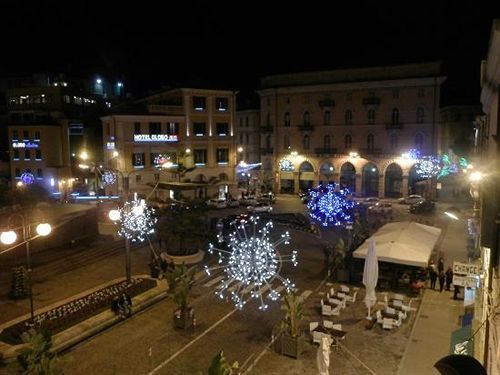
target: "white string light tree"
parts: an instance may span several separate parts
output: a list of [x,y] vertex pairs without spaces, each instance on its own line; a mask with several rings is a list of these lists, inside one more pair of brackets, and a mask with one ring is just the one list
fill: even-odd
[[[209,254],[217,253],[219,257],[218,266],[212,267],[205,266],[205,270],[209,276],[214,272],[224,271],[225,275],[215,293],[222,299],[229,293],[236,307],[241,310],[251,297],[260,300],[259,309],[263,311],[269,307],[264,301],[263,294],[269,290],[267,297],[274,301],[279,299],[281,290],[286,289],[288,293],[296,287],[288,278],[281,277],[280,273],[284,262],[290,262],[297,267],[297,250],[288,255],[282,255],[278,249],[279,245],[287,245],[291,242],[289,232],[282,233],[274,242],[269,238],[270,231],[273,227],[272,220],[259,228],[259,217],[252,217],[247,221],[233,221],[230,225],[235,229],[226,239],[220,232],[218,236],[219,244],[226,243],[229,250],[218,248],[210,243]],[[273,290],[272,284],[276,280],[283,285]],[[250,298],[245,299],[246,293],[250,293]]]

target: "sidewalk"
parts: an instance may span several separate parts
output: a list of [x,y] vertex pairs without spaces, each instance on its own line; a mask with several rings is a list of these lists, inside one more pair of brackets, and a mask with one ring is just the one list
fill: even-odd
[[[449,354],[451,332],[459,328],[459,316],[464,313],[463,300],[453,300],[453,291],[447,291],[439,292],[439,285],[436,290],[425,289],[421,305],[405,351],[398,370],[398,375],[423,375],[440,374],[433,366],[441,358]],[[467,224],[465,219],[457,221],[451,220],[443,223],[443,237],[438,247],[438,256],[443,256],[445,263],[445,269],[456,261],[467,262],[467,251],[466,247],[467,233]]]

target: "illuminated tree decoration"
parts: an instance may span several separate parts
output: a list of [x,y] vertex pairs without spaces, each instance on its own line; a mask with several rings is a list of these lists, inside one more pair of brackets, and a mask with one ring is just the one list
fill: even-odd
[[107,170],[103,172],[102,176],[102,180],[105,186],[112,185],[116,182],[116,173],[110,170]]
[[434,177],[440,173],[441,169],[440,163],[440,159],[434,156],[422,156],[416,166],[416,171],[419,177],[426,179]]
[[348,189],[337,190],[336,185],[334,183],[326,185],[320,185],[316,188],[309,191],[309,200],[307,206],[309,210],[309,216],[320,223],[323,227],[344,225],[345,223],[353,221],[353,215],[352,211],[356,204],[355,202],[346,197],[351,194]]
[[[215,293],[223,300],[227,292],[237,308],[241,309],[251,298],[258,299],[260,303],[259,310],[265,310],[269,307],[264,301],[263,294],[268,292],[267,297],[275,302],[280,296],[280,292],[284,289],[291,291],[296,286],[287,278],[283,278],[280,274],[283,262],[291,262],[293,266],[297,266],[297,251],[292,251],[291,255],[281,255],[278,248],[281,244],[288,245],[290,241],[290,236],[288,232],[283,233],[275,242],[271,241],[269,237],[270,229],[274,226],[270,220],[264,226],[258,227],[259,217],[251,217],[248,221],[238,222],[234,221],[230,224],[235,230],[225,239],[222,234],[218,235],[219,244],[226,243],[229,250],[223,250],[210,243],[209,254],[218,253],[220,266],[210,268],[205,265],[205,271],[209,275],[222,269],[226,276],[221,281]],[[272,283],[276,280],[283,285],[273,290]],[[246,293],[250,297],[245,299]]]
[[416,149],[411,149],[407,152],[402,154],[403,158],[416,160],[420,159],[421,155],[420,151]]
[[21,176],[21,180],[23,184],[30,184],[34,183],[35,179],[34,175],[32,173],[28,172],[23,172]]
[[290,160],[286,159],[282,159],[279,161],[280,171],[292,171],[294,170],[294,166],[292,162]]
[[442,162],[442,166],[440,171],[438,175],[437,174],[437,179],[440,179],[450,174],[454,174],[458,173],[460,169],[467,169],[468,163],[466,158],[462,157],[459,158],[451,152],[452,155],[446,154],[441,157]]
[[117,234],[128,239],[134,242],[138,241],[143,242],[147,235],[153,233],[155,224],[157,220],[154,216],[154,210],[151,208],[146,206],[145,200],[137,198],[137,194],[135,194],[133,202],[125,202],[124,206],[120,209],[120,228]]

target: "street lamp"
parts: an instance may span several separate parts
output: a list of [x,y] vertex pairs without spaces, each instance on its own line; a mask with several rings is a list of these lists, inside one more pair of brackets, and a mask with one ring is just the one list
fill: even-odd
[[[31,233],[31,227],[33,223],[29,223],[28,215],[16,213],[9,217],[9,222],[13,217],[17,217],[21,218],[22,223],[23,243],[25,244],[26,252],[27,278],[27,284],[30,303],[30,312],[31,322],[34,318],[34,309],[32,288],[31,273],[32,271],[31,266],[30,243],[31,241],[39,236],[45,237],[51,233],[52,229],[50,224],[43,222],[38,224],[35,229],[38,236],[32,237],[30,239]],[[10,230],[0,233],[0,242],[6,245],[12,245],[17,239],[17,233],[13,230]]]
[[[85,164],[79,164],[79,168],[84,169],[88,169],[92,166],[94,170],[94,178],[95,192],[97,204],[99,204],[99,196],[98,175],[98,171],[97,166],[95,162],[89,161],[88,163],[91,165]],[[87,162],[88,158],[89,160],[89,156],[86,151],[82,151],[79,156],[83,161]]]
[[126,260],[125,264],[126,268],[126,278],[127,282],[131,282],[131,270],[130,247],[130,242],[143,242],[148,234],[154,233],[154,226],[156,222],[156,219],[153,215],[155,211],[151,208],[146,206],[145,199],[137,199],[137,193],[135,193],[133,202],[125,202],[122,208],[109,211],[108,216],[113,222],[119,222],[120,227],[118,233],[120,236],[125,238],[125,250]]

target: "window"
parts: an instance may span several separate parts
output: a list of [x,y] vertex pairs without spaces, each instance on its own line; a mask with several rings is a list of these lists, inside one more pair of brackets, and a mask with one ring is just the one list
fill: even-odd
[[345,147],[346,149],[350,149],[352,144],[352,139],[351,135],[347,134],[344,139]]
[[423,123],[424,121],[424,109],[422,107],[418,107],[417,109],[416,116],[416,122],[419,123]]
[[287,113],[285,113],[284,118],[284,126],[286,127],[290,127],[290,115],[287,111]]
[[28,149],[24,150],[24,160],[30,160],[31,156],[30,155],[30,150],[26,150]]
[[20,168],[15,168],[15,176],[16,178],[20,178],[21,174],[20,172]]
[[28,141],[29,139],[29,131],[25,130],[23,132],[23,140]]
[[179,123],[175,122],[169,122],[167,125],[167,134],[170,135],[178,135],[179,133]]
[[396,125],[399,124],[399,110],[397,108],[393,108],[391,117],[391,121],[392,125]]
[[194,152],[194,161],[196,165],[205,165],[207,162],[207,150],[205,149],[195,149]]
[[221,136],[225,136],[229,134],[229,127],[228,123],[216,123],[216,127],[217,135]]
[[13,160],[19,160],[19,149],[14,149],[13,152]]
[[399,91],[398,89],[394,89],[393,92],[393,98],[395,99],[399,98]]
[[243,127],[243,117],[240,117],[239,122],[239,126],[242,127]]
[[326,125],[330,125],[331,121],[331,112],[329,111],[325,111],[324,114],[324,124]]
[[139,122],[134,122],[134,134],[139,135],[137,134],[142,134],[141,131],[141,123]]
[[136,174],[136,183],[140,183],[142,180],[142,175],[138,174]]
[[150,122],[149,125],[149,133],[150,135],[157,134],[155,135],[161,134],[161,123],[157,122]]
[[374,148],[374,136],[373,134],[369,134],[367,137],[367,147],[369,150],[373,150]]
[[16,130],[15,129],[12,133],[12,140],[14,141],[18,141],[18,131]]
[[132,156],[132,163],[134,167],[144,167],[145,163],[145,154],[143,153],[133,153]]
[[37,149],[36,151],[35,149],[35,160],[40,160],[42,159],[41,150]]
[[229,149],[227,148],[220,148],[216,149],[216,159],[218,164],[228,164],[229,162]]
[[371,109],[368,112],[368,123],[370,124],[374,124],[375,122],[375,110]]
[[350,110],[346,110],[345,113],[345,124],[347,125],[351,125],[352,123],[352,111]]
[[420,98],[425,96],[425,90],[423,88],[419,88],[421,89],[418,89],[417,96]]
[[390,139],[390,147],[392,151],[396,151],[398,148],[398,138],[397,134],[391,134]]
[[310,148],[310,137],[307,135],[306,134],[303,138],[303,148],[306,150]]
[[239,135],[239,144],[243,144],[243,135],[241,132]]
[[269,112],[268,111],[266,118],[266,124],[269,128],[271,125],[271,116]]
[[34,141],[35,140],[40,140],[40,131],[35,131]]
[[195,96],[193,98],[193,109],[197,111],[204,111],[206,107],[206,99],[205,97]]
[[220,112],[224,112],[228,110],[228,98],[216,98],[216,110]]
[[196,136],[202,136],[206,135],[206,126],[205,122],[194,122],[193,125],[193,132],[195,135]]
[[249,145],[247,144],[249,144],[249,140],[250,138],[248,133],[246,134],[245,135],[246,140],[245,144]]
[[43,172],[41,168],[38,168],[37,171],[36,178],[38,179],[42,179],[43,177]]
[[290,146],[290,136],[287,134],[285,134],[284,137],[284,149],[288,149]]
[[310,124],[310,116],[309,112],[306,111],[303,116],[303,119],[304,123],[303,121],[304,126],[309,126]]
[[422,134],[421,133],[417,133],[415,137],[415,148],[421,150],[423,145],[424,138]]
[[[245,118],[245,127],[249,127],[249,120],[248,116],[246,117]],[[270,120],[269,123],[270,125]]]
[[346,99],[347,101],[351,101],[352,99],[352,93],[350,92],[349,91],[346,95]]
[[331,146],[331,137],[329,135],[325,135],[324,138],[324,148],[325,150],[329,150]]
[[67,103],[71,103],[71,100],[69,95],[64,95],[64,102]]

